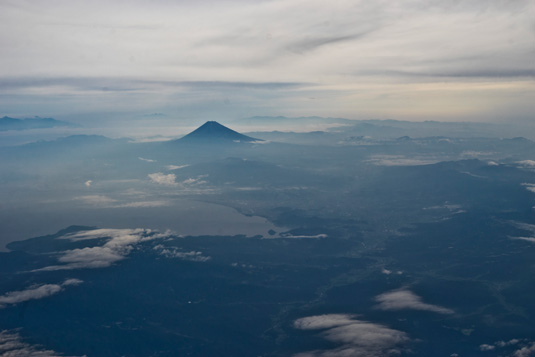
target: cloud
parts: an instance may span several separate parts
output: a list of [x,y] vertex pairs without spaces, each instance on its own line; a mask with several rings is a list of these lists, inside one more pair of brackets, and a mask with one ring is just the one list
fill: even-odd
[[87,204],[95,206],[107,206],[116,202],[116,200],[106,196],[102,195],[84,195],[86,196],[81,196],[74,198],[81,201],[82,201]]
[[264,237],[267,239],[278,239],[282,238],[297,239],[321,239],[328,238],[327,234],[307,235],[294,235],[287,233],[282,233],[278,236],[276,236]]
[[375,300],[380,303],[375,307],[382,310],[400,310],[407,309],[427,311],[443,314],[454,314],[453,310],[436,305],[424,303],[421,298],[410,291],[406,289],[399,289],[376,296]]
[[175,186],[179,183],[176,182],[176,175],[174,174],[165,174],[163,173],[159,172],[157,173],[153,173],[148,175],[148,176],[152,182],[160,185],[171,186]]
[[523,347],[515,351],[513,354],[514,357],[532,357],[535,353],[535,343],[531,343],[530,345],[526,346]]
[[93,181],[92,180],[87,180],[84,184],[86,185],[84,186],[90,187]]
[[67,279],[61,284],[50,284],[36,285],[32,286],[25,290],[8,292],[0,296],[0,308],[4,308],[7,305],[12,305],[31,300],[41,299],[58,293],[62,291],[65,286],[77,285],[83,282],[77,279]]
[[523,183],[522,186],[525,186],[528,191],[535,193],[535,184],[527,183]]
[[138,201],[122,203],[119,203],[118,200],[102,195],[87,195],[74,198],[81,201],[87,204],[95,207],[96,208],[140,208],[161,207],[170,205],[170,202],[164,200],[144,201]]
[[521,161],[517,161],[516,163],[525,168],[534,168],[535,170],[535,161],[533,160],[523,160]]
[[[31,97],[36,111],[52,108],[46,99],[59,96],[64,99],[63,112],[120,110],[145,113],[162,109],[169,118],[180,112],[184,117],[199,110],[204,115],[240,115],[262,111],[304,113],[313,111],[322,115],[381,117],[430,118],[435,116],[481,118],[490,113],[496,118],[511,110],[510,117],[526,115],[532,112],[530,99],[520,94],[532,92],[532,55],[534,50],[532,24],[535,6],[530,0],[488,2],[471,0],[450,2],[413,0],[388,1],[302,0],[244,2],[240,1],[206,2],[137,1],[127,6],[122,2],[112,4],[99,0],[77,4],[63,0],[47,5],[37,1],[23,7],[12,1],[0,2],[0,20],[11,32],[0,35],[0,47],[10,49],[0,59],[0,92],[11,94],[0,103],[8,111],[22,111]],[[101,16],[103,7],[109,9],[106,16]],[[407,100],[419,104],[407,107]]]
[[188,165],[168,165],[165,167],[169,170],[176,170],[190,166]]
[[15,331],[3,330],[0,333],[0,356],[5,357],[15,357],[19,356],[32,357],[54,357],[61,356],[61,354],[52,350],[48,350],[44,349],[37,345],[32,345],[28,343],[24,342],[19,333]]
[[345,356],[350,357],[374,357],[394,355],[400,354],[404,347],[410,340],[406,333],[378,324],[356,319],[354,315],[344,314],[328,314],[302,318],[294,321],[294,327],[303,330],[324,330],[320,333],[322,337],[334,343],[340,344],[340,346],[331,350],[319,350],[306,352],[297,354],[296,357],[341,357]]
[[116,205],[112,207],[114,208],[143,208],[158,207],[169,206],[171,203],[167,201],[161,200],[157,200],[153,201],[144,201],[132,202]]
[[140,157],[138,157],[139,160],[147,162],[157,162],[157,160],[148,159]]
[[165,257],[170,258],[177,258],[190,261],[201,262],[205,262],[211,259],[211,257],[202,255],[203,253],[199,251],[195,251],[183,252],[178,249],[179,248],[173,247],[165,247],[162,245],[156,245],[153,249],[158,251],[159,254]]
[[535,243],[535,237],[510,237],[510,239],[515,240],[521,240],[533,243]]
[[480,350],[486,352],[491,351],[495,351],[495,355],[508,355],[514,357],[527,357],[535,355],[535,343],[525,338],[521,339],[514,338],[507,341],[503,340],[488,344],[482,344],[479,346]]
[[373,155],[369,162],[375,165],[382,166],[415,166],[433,164],[439,162],[439,160],[431,158],[419,158],[415,157],[411,158],[407,158],[403,156],[397,155]]
[[483,344],[482,343],[479,347],[481,351],[490,351],[495,349],[496,347],[493,345]]
[[157,233],[147,229],[96,229],[67,234],[56,239],[67,239],[74,242],[79,241],[97,239],[104,239],[105,243],[100,246],[95,246],[63,251],[59,254],[58,262],[64,264],[50,266],[34,270],[35,271],[52,271],[91,268],[101,268],[108,267],[117,262],[126,258],[134,248],[134,246],[140,242],[161,238],[168,237],[170,233]]

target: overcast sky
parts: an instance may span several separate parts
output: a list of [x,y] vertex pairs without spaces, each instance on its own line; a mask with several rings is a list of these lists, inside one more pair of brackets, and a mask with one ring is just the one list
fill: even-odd
[[50,116],[77,121],[119,117],[139,117],[158,112],[177,120],[231,119],[257,115],[309,116],[314,115],[360,119],[379,118],[415,120],[486,121],[531,120],[535,111],[535,0],[424,0],[363,0],[206,1],[202,0],[150,1],[0,0],[0,116]]

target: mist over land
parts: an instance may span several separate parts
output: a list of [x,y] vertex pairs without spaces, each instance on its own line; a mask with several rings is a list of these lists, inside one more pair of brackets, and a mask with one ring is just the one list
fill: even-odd
[[107,1],[0,1],[0,246],[0,356],[292,356],[296,357],[471,356],[527,357],[535,354],[535,147],[534,102],[535,4],[529,0],[440,2],[434,0],[370,1],[151,1],[111,2]]

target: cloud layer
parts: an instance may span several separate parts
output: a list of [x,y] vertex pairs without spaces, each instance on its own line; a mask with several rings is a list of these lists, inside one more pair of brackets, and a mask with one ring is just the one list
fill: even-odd
[[99,0],[88,2],[57,1],[50,3],[7,0],[0,3],[0,24],[10,31],[0,31],[0,46],[6,49],[0,59],[0,92],[9,94],[0,105],[11,113],[24,113],[23,103],[32,102],[34,110],[57,112],[153,112],[162,110],[185,117],[190,115],[239,117],[258,114],[318,115],[356,117],[387,117],[427,119],[431,117],[483,119],[487,117],[528,118],[533,108],[531,98],[535,68],[533,64],[535,4],[531,0],[446,2],[438,0],[366,1],[337,0],[326,2],[317,0],[225,1],[162,1],[106,2]]

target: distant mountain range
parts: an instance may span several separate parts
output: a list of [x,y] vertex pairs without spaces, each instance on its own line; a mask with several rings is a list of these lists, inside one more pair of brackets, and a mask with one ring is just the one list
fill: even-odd
[[219,143],[242,142],[249,142],[262,141],[262,140],[247,136],[239,133],[222,125],[215,121],[208,121],[197,129],[178,140],[176,142],[185,143],[200,143],[204,144],[211,143]]
[[0,131],[17,130],[40,129],[44,128],[61,127],[78,127],[78,125],[68,122],[58,120],[51,118],[43,118],[37,117],[33,118],[19,119],[6,116],[0,118]]

